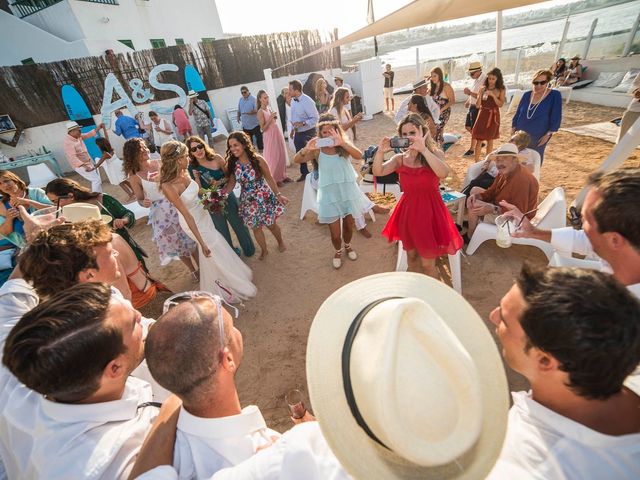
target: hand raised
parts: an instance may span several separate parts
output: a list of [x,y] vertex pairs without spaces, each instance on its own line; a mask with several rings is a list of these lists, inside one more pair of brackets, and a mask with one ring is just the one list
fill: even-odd
[[386,153],[392,151],[392,149],[390,145],[390,138],[388,137],[383,137],[380,141],[377,149],[383,153]]

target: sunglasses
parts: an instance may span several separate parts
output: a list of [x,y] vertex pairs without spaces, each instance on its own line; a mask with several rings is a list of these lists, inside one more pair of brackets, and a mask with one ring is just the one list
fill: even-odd
[[241,91],[241,94],[246,94],[250,92],[247,91]]
[[532,81],[533,85],[544,85],[548,83],[548,81],[546,80],[542,81]]
[[[163,314],[167,313],[171,309],[180,304],[189,301],[202,298],[211,300],[215,304],[217,314],[216,318],[218,323],[220,342],[220,351],[222,352],[225,347],[225,343],[224,324],[222,308],[222,303],[223,301],[231,312],[234,319],[238,317],[238,309],[229,304],[218,295],[215,295],[205,291],[187,291],[185,292],[177,293],[166,299],[163,305]],[[192,303],[199,315],[203,315],[197,303]]]
[[194,153],[198,150],[203,150],[205,148],[204,145],[200,144],[198,145],[190,148],[190,152],[193,153]]

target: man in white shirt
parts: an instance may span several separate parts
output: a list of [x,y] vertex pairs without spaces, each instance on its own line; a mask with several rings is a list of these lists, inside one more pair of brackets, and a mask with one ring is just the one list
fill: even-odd
[[[232,316],[221,306],[220,299],[203,293],[196,298],[184,293],[183,301],[172,308],[160,318],[150,331],[145,343],[145,354],[150,371],[159,384],[177,395],[183,402],[178,419],[173,464],[181,478],[207,478],[222,468],[231,467],[254,455],[258,450],[269,445],[280,435],[267,427],[264,418],[256,405],[241,408],[235,384],[235,375],[242,360],[243,352],[242,334],[234,327]],[[179,302],[175,295],[168,300]]]
[[[473,81],[471,88],[467,87],[464,88],[464,92],[468,97],[464,105],[469,109],[465,120],[465,128],[470,134],[475,122],[479,111],[476,104],[477,95],[480,89],[484,84],[487,76],[482,71],[482,66],[481,62],[475,61],[469,64],[468,69],[468,73]],[[470,157],[474,155],[476,140],[472,138],[469,150],[464,153],[462,157]]]
[[494,479],[515,478],[508,475],[513,466],[519,467],[536,479],[626,479],[637,478],[640,466],[640,396],[623,384],[640,360],[640,304],[634,296],[610,275],[593,270],[558,268],[535,269],[525,265],[514,285],[490,314],[506,364],[529,379],[531,391],[512,393],[514,404],[510,411],[506,439],[498,462],[489,478]]
[[8,478],[81,478],[104,479],[127,478],[145,435],[158,412],[156,407],[150,405],[152,394],[150,384],[129,375],[143,359],[141,315],[128,302],[113,295],[109,287],[100,283],[87,283],[74,286],[54,295],[25,314],[8,334],[2,329],[3,364],[0,370],[0,452]]
[[[534,238],[549,242],[560,252],[572,252],[583,255],[591,256],[595,253],[609,265],[613,275],[635,295],[640,299],[640,209],[636,207],[640,194],[640,168],[618,169],[608,173],[596,172],[589,179],[590,189],[585,198],[582,208],[583,230],[576,230],[570,227],[548,230],[543,230],[535,227],[525,218],[518,232],[514,233],[514,237]],[[513,206],[503,201],[502,206],[509,209],[508,215],[520,219],[523,215]]]

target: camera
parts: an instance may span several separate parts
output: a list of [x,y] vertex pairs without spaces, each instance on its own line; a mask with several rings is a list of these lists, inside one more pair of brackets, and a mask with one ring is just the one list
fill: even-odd
[[390,147],[393,148],[408,148],[410,143],[409,138],[406,138],[398,137],[397,136],[390,139]]

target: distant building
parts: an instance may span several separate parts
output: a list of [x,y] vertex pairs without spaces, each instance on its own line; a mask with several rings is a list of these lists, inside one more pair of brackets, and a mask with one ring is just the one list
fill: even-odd
[[108,50],[118,53],[183,44],[193,44],[197,42],[230,37],[223,32],[215,0],[191,0],[187,1],[165,0],[0,0],[0,44],[4,46],[0,51],[0,66],[47,62],[87,56],[101,56]]

